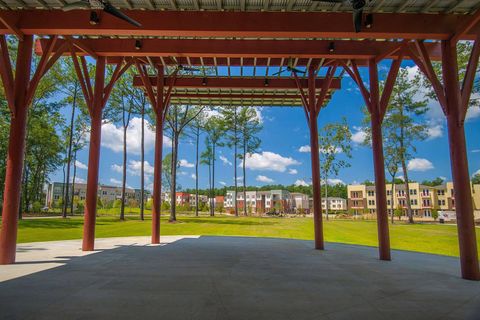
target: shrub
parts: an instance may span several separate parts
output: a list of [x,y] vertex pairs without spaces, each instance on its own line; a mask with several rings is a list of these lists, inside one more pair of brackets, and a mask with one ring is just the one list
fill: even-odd
[[38,201],[34,201],[32,205],[32,209],[33,213],[40,213],[42,208],[42,204]]
[[115,208],[120,208],[122,203],[120,199],[115,199],[117,200],[113,201],[112,207]]
[[398,216],[398,220],[401,220],[401,218],[403,214],[403,209],[402,211],[401,207],[397,207],[394,212],[394,214],[397,218]]
[[82,213],[83,215],[84,211],[84,203],[83,201],[79,201],[76,208],[75,212],[78,213]]
[[150,210],[152,209],[153,205],[153,199],[149,199],[145,204],[145,209]]
[[438,210],[436,209],[432,209],[431,214],[432,218],[436,221],[438,219],[439,215]]
[[165,201],[163,201],[161,206],[161,210],[164,211],[170,210],[170,203],[169,203]]
[[134,208],[139,207],[138,201],[135,199],[129,199],[128,201],[128,205],[130,208]]

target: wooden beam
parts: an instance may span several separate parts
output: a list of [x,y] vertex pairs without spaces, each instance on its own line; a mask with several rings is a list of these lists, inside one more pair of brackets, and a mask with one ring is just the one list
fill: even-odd
[[[402,39],[435,39],[440,40],[449,39],[466,17],[465,15],[445,14],[378,13],[375,14],[375,20],[372,27],[357,33],[353,29],[351,21],[351,13],[345,12],[277,12],[205,11],[201,12],[187,11],[153,11],[129,10],[128,15],[134,19],[142,22],[142,27],[138,28],[109,15],[103,15],[100,24],[90,25],[90,12],[86,10],[77,10],[66,12],[59,10],[19,10],[17,11],[2,11],[5,18],[17,22],[16,27],[25,34],[52,35],[154,36],[193,37],[210,37],[303,38]],[[461,39],[472,39],[480,29],[478,25],[461,35]],[[7,27],[0,28],[0,34],[13,33]]]

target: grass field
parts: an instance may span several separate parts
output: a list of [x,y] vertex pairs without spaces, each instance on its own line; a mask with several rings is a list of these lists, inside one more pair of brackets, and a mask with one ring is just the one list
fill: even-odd
[[[285,218],[233,217],[226,216],[206,217],[194,217],[180,216],[177,223],[168,223],[165,216],[161,219],[161,235],[212,235],[274,237],[313,240],[313,223],[312,218]],[[412,225],[397,223],[390,226],[391,244],[393,249],[398,249],[454,256],[459,256],[456,230],[456,226],[427,224],[416,224]],[[19,224],[18,240],[22,243],[29,242],[71,239],[79,239],[82,235],[83,220],[80,216],[67,219],[56,218],[21,220]],[[324,222],[325,241],[372,246],[377,246],[377,229],[375,221],[330,220]],[[151,228],[150,218],[144,221],[129,216],[126,221],[122,222],[113,217],[97,217],[96,237],[115,237],[149,235]],[[480,233],[477,228],[477,239],[480,239]]]

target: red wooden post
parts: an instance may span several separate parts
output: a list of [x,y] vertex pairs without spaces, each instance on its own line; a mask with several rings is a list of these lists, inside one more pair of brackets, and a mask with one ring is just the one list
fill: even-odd
[[311,155],[312,176],[313,198],[313,207],[315,247],[315,249],[324,250],[324,245],[322,218],[321,193],[321,187],[319,159],[318,130],[316,104],[315,79],[315,69],[309,67],[308,80],[308,102],[310,135]]
[[375,59],[370,59],[369,64],[370,90],[370,100],[372,139],[372,145],[375,179],[376,199],[377,223],[379,246],[379,255],[381,260],[391,260],[387,209],[386,196],[386,190],[384,156],[383,149],[382,120],[380,104],[379,89],[377,65]]
[[83,251],[94,251],[95,228],[97,196],[99,168],[99,164],[101,140],[101,135],[102,113],[104,102],[105,72],[105,67],[106,57],[98,57],[96,65],[95,84],[93,100],[93,104],[91,110],[91,126],[89,150],[88,173],[87,181],[86,200],[84,219],[83,241],[82,248]]
[[8,153],[4,191],[2,222],[2,228],[0,234],[0,264],[10,264],[15,262],[18,214],[20,204],[21,184],[22,171],[23,169],[27,119],[28,115],[27,94],[28,86],[30,79],[31,62],[32,58],[33,36],[26,35],[23,41],[19,41],[15,73],[14,94],[14,113],[12,116],[9,138]]
[[480,275],[474,219],[472,201],[469,171],[468,165],[463,118],[461,107],[461,94],[458,84],[458,70],[456,48],[455,44],[450,41],[442,41],[442,65],[446,102],[448,134],[449,142],[452,174],[454,189],[455,202],[460,253],[461,271],[463,279],[476,280],[480,280]]
[[156,118],[155,141],[154,177],[153,196],[152,221],[152,236],[151,240],[152,244],[160,244],[160,214],[161,210],[162,164],[163,133],[164,115],[164,101],[163,97],[164,83],[164,70],[162,66],[159,66],[157,70],[157,95],[155,100],[156,104],[155,111]]

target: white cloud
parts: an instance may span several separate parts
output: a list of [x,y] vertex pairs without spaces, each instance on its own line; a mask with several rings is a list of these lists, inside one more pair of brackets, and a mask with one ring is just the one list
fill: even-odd
[[267,183],[271,183],[275,181],[274,180],[266,176],[262,175],[258,175],[256,178],[256,181]]
[[327,183],[330,185],[345,184],[345,182],[343,180],[339,179],[329,179],[331,178],[327,179]]
[[258,153],[248,154],[245,160],[246,168],[253,170],[261,170],[272,171],[285,172],[288,166],[295,165],[300,165],[300,162],[290,157],[284,157],[278,154],[272,152],[266,151],[261,152],[263,153]]
[[118,186],[122,185],[122,181],[118,180],[114,178],[111,178],[109,181],[110,183],[116,186]]
[[85,183],[88,182],[84,179],[80,177],[76,177],[75,179],[75,183]]
[[311,185],[304,180],[302,179],[297,179],[294,184],[296,186],[308,186]]
[[[117,126],[112,123],[104,123],[102,126],[102,138],[101,145],[115,152],[123,152],[123,131],[122,126]],[[131,119],[129,127],[127,129],[127,149],[129,153],[139,155],[141,152],[141,118],[135,117]],[[144,138],[145,152],[147,153],[153,149],[155,144],[155,133],[152,129],[152,127],[149,122],[145,119],[145,134]],[[163,140],[164,147],[165,146],[171,147],[171,139],[164,135]]]
[[122,165],[114,164],[112,166],[111,164],[111,169],[115,172],[122,173],[123,171],[123,167]]
[[472,174],[472,177],[478,174],[480,174],[480,169],[478,170]]
[[184,159],[181,159],[179,162],[179,166],[182,167],[189,168],[193,168],[195,165],[193,163],[189,163],[188,160]]
[[[130,160],[127,166],[127,169],[128,173],[134,176],[140,176],[141,172],[141,161],[134,160]],[[144,172],[146,176],[149,176],[153,175],[154,171],[154,166],[150,165],[148,161],[144,161]]]
[[480,149],[474,149],[470,151],[473,153],[480,153]]
[[[470,120],[474,119],[478,117],[480,117],[480,107],[476,106],[474,107],[469,107],[467,111],[466,118],[467,121]],[[477,99],[480,98],[479,96]],[[472,97],[474,96],[473,94]]]
[[443,125],[441,124],[431,124],[427,129],[427,139],[430,140],[444,136],[443,135]]
[[220,184],[224,186],[226,185],[226,182],[223,181],[219,181]]
[[290,169],[289,168],[288,173],[293,175],[298,173],[297,169]]
[[196,175],[195,174],[191,174],[191,178],[194,179],[196,179]]
[[232,166],[232,162],[231,162],[224,156],[222,155],[219,157],[222,162],[226,165]]
[[303,145],[305,146],[301,146],[298,151],[303,153],[307,153],[311,152],[311,147],[308,145]]
[[[76,176],[75,179],[75,184],[79,183],[81,184],[86,183],[86,180],[80,177]],[[73,176],[70,177],[70,182],[73,183]]]
[[446,177],[442,176],[439,177],[439,178],[444,181],[448,180],[447,179]]
[[354,143],[358,144],[363,144],[367,136],[365,131],[364,128],[355,126],[352,128],[356,131],[352,133],[352,135],[351,139]]
[[433,163],[429,161],[429,160],[421,158],[414,158],[409,161],[407,166],[408,170],[415,171],[425,171],[429,170],[434,169]]
[[77,160],[75,162],[75,166],[79,169],[87,170],[88,169],[87,165],[86,165],[83,163]]

